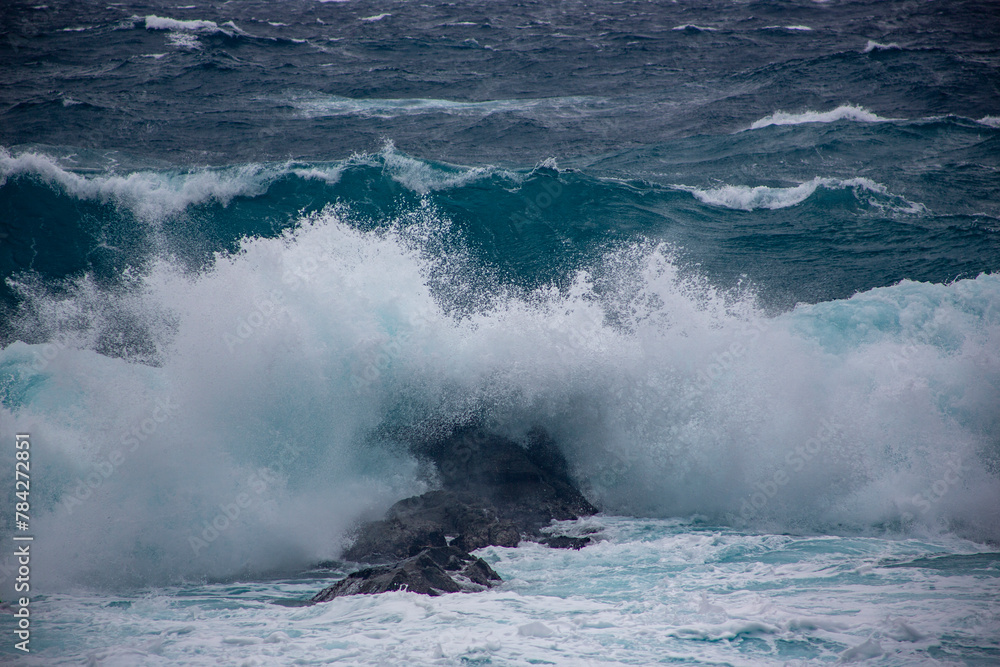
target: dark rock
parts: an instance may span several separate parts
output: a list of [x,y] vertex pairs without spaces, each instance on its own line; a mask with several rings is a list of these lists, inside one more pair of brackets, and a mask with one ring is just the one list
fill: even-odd
[[540,433],[534,433],[527,448],[501,437],[470,431],[418,448],[418,453],[434,462],[441,475],[443,489],[402,500],[391,507],[383,520],[368,523],[359,529],[355,543],[344,553],[343,558],[358,562],[383,563],[405,558],[421,548],[446,545],[446,537],[453,537],[452,544],[470,551],[487,546],[516,546],[521,538],[541,536],[539,530],[554,520],[571,520],[596,513],[596,508],[572,485],[565,460],[550,440]]
[[342,595],[404,589],[432,595],[463,590],[463,586],[489,586],[500,577],[483,561],[467,553],[486,546],[516,547],[522,539],[534,539],[553,547],[579,549],[591,542],[590,538],[546,537],[540,531],[554,520],[571,520],[598,512],[573,485],[566,462],[553,441],[540,431],[533,432],[526,447],[501,437],[470,429],[439,441],[415,444],[415,454],[431,461],[438,470],[443,489],[399,501],[390,508],[383,519],[361,525],[351,546],[342,557],[355,562],[395,565],[363,569],[341,580],[312,599],[318,602]]
[[425,549],[410,557],[390,566],[367,568],[353,573],[312,597],[312,602],[324,602],[337,597],[359,594],[375,594],[389,591],[404,590],[435,596],[450,592],[481,590],[495,584],[501,579],[486,562],[455,547],[445,546]]
[[389,509],[385,519],[362,525],[354,544],[343,554],[345,559],[360,562],[377,563],[392,562],[409,556],[425,548],[446,546],[446,536],[453,537],[451,544],[470,552],[488,545],[504,546],[517,546],[521,532],[515,523],[500,518],[496,508],[473,495],[443,491],[434,491],[399,501]]
[[598,511],[573,485],[565,460],[552,440],[539,431],[534,431],[526,448],[504,438],[475,431],[467,431],[442,441],[425,446],[419,453],[431,459],[440,471],[444,489],[479,499],[480,503],[491,507],[498,517],[513,522],[523,532],[533,534],[553,520],[570,520],[594,514]]
[[521,539],[521,532],[513,522],[501,519],[493,518],[487,522],[483,522],[477,525],[469,525],[453,540],[451,544],[469,552],[488,546],[517,547]]
[[555,537],[542,538],[539,542],[553,548],[568,549],[573,549],[578,550],[589,544],[593,541],[590,537],[582,537],[578,538],[567,536],[553,536]]

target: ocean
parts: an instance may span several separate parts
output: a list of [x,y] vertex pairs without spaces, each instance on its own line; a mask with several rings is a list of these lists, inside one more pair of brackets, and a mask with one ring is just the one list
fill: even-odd
[[[398,0],[248,0],[236,2],[5,0],[0,10],[0,435],[6,481],[0,487],[0,662],[21,665],[820,665],[998,665],[1000,657],[1000,8],[992,1],[502,0],[423,4]],[[602,513],[552,528],[596,540],[577,552],[531,544],[478,550],[505,582],[493,590],[428,597],[404,591],[301,604],[353,568],[338,559],[357,524],[440,482],[409,445],[465,423],[523,443],[533,428],[547,431],[566,458],[574,483]]]

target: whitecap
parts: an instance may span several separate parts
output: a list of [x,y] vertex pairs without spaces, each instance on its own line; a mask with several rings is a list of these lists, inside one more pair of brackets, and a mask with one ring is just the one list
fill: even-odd
[[677,31],[702,31],[707,32],[718,31],[718,28],[694,25],[695,24],[684,24],[673,27],[672,30]]
[[842,105],[833,110],[826,112],[807,111],[799,113],[776,112],[751,124],[750,129],[758,129],[773,125],[792,125],[812,123],[830,123],[845,120],[857,122],[884,122],[891,121],[896,119],[882,117],[860,106],[848,105]]
[[870,40],[868,40],[866,46],[862,52],[865,53],[870,53],[874,51],[878,51],[901,50],[900,44],[894,43],[884,44]]
[[782,209],[800,204],[814,194],[818,188],[839,189],[850,188],[860,192],[866,192],[889,199],[891,203],[887,204],[879,199],[869,198],[868,203],[879,208],[908,213],[918,213],[926,210],[924,206],[890,194],[885,186],[866,178],[841,179],[817,177],[810,181],[787,187],[724,185],[716,188],[702,189],[678,184],[672,187],[689,192],[700,201],[707,204],[738,210],[750,211],[758,209]]
[[152,15],[145,16],[145,26],[147,30],[164,30],[177,31],[181,30],[208,33],[221,32],[222,30],[216,22],[208,20],[180,20]]

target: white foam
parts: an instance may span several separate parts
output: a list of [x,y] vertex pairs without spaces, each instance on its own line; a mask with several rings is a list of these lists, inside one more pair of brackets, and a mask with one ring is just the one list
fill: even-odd
[[[23,326],[67,342],[60,348],[16,343],[0,351],[0,368],[7,378],[0,440],[12,441],[15,427],[48,447],[38,472],[53,500],[31,516],[42,551],[37,564],[52,586],[140,584],[297,566],[335,555],[356,518],[421,489],[416,466],[399,442],[372,437],[389,423],[406,433],[473,415],[514,438],[539,425],[560,442],[579,486],[605,509],[637,515],[689,516],[785,531],[874,531],[886,526],[913,536],[951,530],[980,539],[1000,537],[1000,489],[990,460],[1000,382],[1000,276],[985,275],[947,285],[905,283],[767,318],[746,292],[723,292],[679,268],[667,246],[643,243],[616,248],[562,289],[552,286],[521,294],[493,282],[456,244],[457,231],[425,203],[380,231],[362,231],[349,223],[350,211],[335,207],[305,219],[279,238],[243,240],[239,252],[218,257],[213,268],[190,276],[165,258],[112,293],[85,277],[52,292],[29,280],[12,283],[36,318]],[[712,548],[715,542],[691,540],[683,547],[692,554]],[[715,624],[706,637],[733,632],[737,626]],[[166,400],[179,406],[168,419],[156,408]],[[120,359],[92,351],[117,344]],[[146,340],[149,351],[129,350],[131,340]]]
[[477,102],[462,102],[450,100],[422,98],[374,99],[359,99],[313,94],[293,96],[286,102],[300,110],[307,118],[347,115],[358,115],[385,118],[407,115],[430,113],[445,113],[455,115],[467,114],[484,115],[496,112],[520,112],[538,109],[550,113],[571,113],[575,115],[594,107],[603,105],[605,101],[599,98],[575,97],[498,100],[489,100]]
[[243,166],[189,171],[140,171],[119,175],[83,175],[67,169],[54,158],[43,154],[27,152],[13,155],[0,147],[0,186],[13,176],[26,174],[52,184],[74,197],[111,203],[129,210],[143,221],[155,224],[192,206],[214,201],[226,206],[234,197],[261,195],[277,179],[287,174],[320,181],[332,185],[338,182],[344,170],[352,165],[380,166],[398,183],[420,194],[460,186],[498,172],[516,181],[519,177],[516,173],[487,167],[467,168],[441,164],[437,165],[414,159],[397,152],[391,142],[387,142],[378,154],[359,154],[341,162],[324,165],[301,166],[294,163]]
[[344,164],[323,167],[296,168],[291,171],[302,178],[317,180],[322,181],[330,185],[336,184],[340,179],[344,170],[345,166]]
[[157,222],[192,205],[213,201],[226,205],[233,197],[262,194],[272,180],[286,171],[286,167],[279,165],[273,166],[251,165],[236,168],[208,169],[189,172],[163,172],[141,171],[123,175],[103,175],[83,176],[63,168],[56,160],[43,154],[26,152],[14,156],[0,147],[0,186],[13,175],[28,174],[57,186],[77,198],[111,202],[127,208],[144,221]]
[[772,29],[781,29],[793,31],[810,31],[814,30],[811,27],[803,25],[799,25],[783,26],[774,25],[772,26],[767,26],[763,29],[767,30]]
[[360,20],[364,22],[376,22],[381,20],[392,15],[391,13],[382,13],[380,14],[362,18]]
[[191,31],[196,32],[211,33],[224,32],[216,22],[208,20],[180,20],[152,15],[145,16],[145,26],[147,30]]
[[[327,583],[320,579],[239,583],[154,590],[124,598],[55,592],[36,600],[38,616],[59,627],[61,643],[49,642],[29,665],[96,662],[115,666],[154,663],[196,665],[342,662],[356,665],[422,664],[656,664],[666,659],[690,664],[777,665],[808,663],[824,664],[876,656],[876,651],[892,656],[892,664],[924,664],[945,636],[952,645],[951,660],[961,661],[997,647],[991,613],[1000,590],[995,577],[954,576],[914,568],[876,569],[874,576],[857,577],[853,568],[948,550],[974,554],[975,544],[747,535],[697,525],[600,517],[612,539],[574,553],[526,544],[517,549],[488,548],[479,552],[505,579],[498,590],[431,597],[404,592],[342,598],[310,607],[286,607],[265,603],[276,598],[306,599]],[[901,618],[912,632],[900,634]],[[970,613],[987,620],[970,624]]]
[[874,51],[878,51],[901,50],[900,44],[895,43],[883,44],[868,39],[865,49],[864,47],[863,53],[870,53]]
[[975,122],[995,128],[1000,128],[1000,116],[984,116],[984,117]]
[[704,32],[718,31],[718,28],[694,25],[695,24],[684,24],[673,27],[672,30],[677,31],[685,31],[689,30],[694,31],[706,31]]
[[773,125],[792,125],[812,123],[830,123],[845,120],[857,122],[884,122],[894,120],[890,118],[884,118],[861,107],[850,105],[842,105],[833,110],[826,112],[807,111],[802,113],[793,114],[780,111],[752,123],[749,129],[758,129]]
[[195,34],[188,32],[181,32],[173,31],[167,34],[168,43],[174,46],[185,49],[198,49],[202,48],[201,43]]
[[813,195],[818,188],[837,189],[852,189],[857,193],[868,193],[877,197],[868,197],[868,203],[884,210],[906,213],[919,213],[926,210],[922,204],[910,202],[900,197],[890,194],[884,186],[866,178],[840,179],[817,177],[810,181],[792,187],[744,186],[725,185],[717,188],[703,189],[680,185],[673,187],[687,191],[704,203],[732,209],[750,211],[758,209],[782,209],[800,204]]
[[413,191],[422,194],[437,190],[448,189],[466,184],[488,176],[496,171],[492,167],[458,168],[435,167],[425,161],[414,159],[396,151],[392,143],[388,142],[379,153],[387,172],[396,181]]

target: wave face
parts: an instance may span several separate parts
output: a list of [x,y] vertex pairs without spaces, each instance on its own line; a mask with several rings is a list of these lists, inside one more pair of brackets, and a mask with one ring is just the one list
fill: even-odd
[[[63,267],[15,273],[0,372],[4,438],[15,423],[40,443],[37,535],[49,544],[47,568],[70,582],[116,587],[303,565],[338,553],[353,522],[433,483],[407,445],[471,421],[519,440],[533,427],[545,428],[561,446],[581,487],[605,512],[646,516],[701,516],[712,522],[780,531],[922,534],[951,531],[976,539],[1000,539],[999,485],[1000,279],[988,273],[954,282],[902,282],[786,309],[773,309],[753,283],[721,287],[693,264],[691,252],[663,239],[671,228],[647,226],[643,234],[612,232],[586,220],[553,217],[543,198],[614,201],[619,212],[659,204],[704,215],[719,210],[764,215],[804,208],[825,187],[834,199],[815,202],[827,212],[843,205],[909,221],[927,211],[886,212],[895,196],[868,182],[813,182],[785,191],[733,190],[762,206],[734,205],[722,195],[559,172],[551,163],[532,170],[465,169],[422,162],[389,149],[336,164],[291,163],[208,170],[77,175],[39,154],[6,155],[3,164],[7,202],[43,195],[59,216],[102,216],[104,234],[72,241],[119,259],[79,270],[72,242],[49,240],[40,255],[62,255]],[[502,206],[511,217],[472,224],[458,212]],[[574,251],[543,270],[518,255],[547,256],[560,244]],[[108,524],[109,507],[122,515]]]

